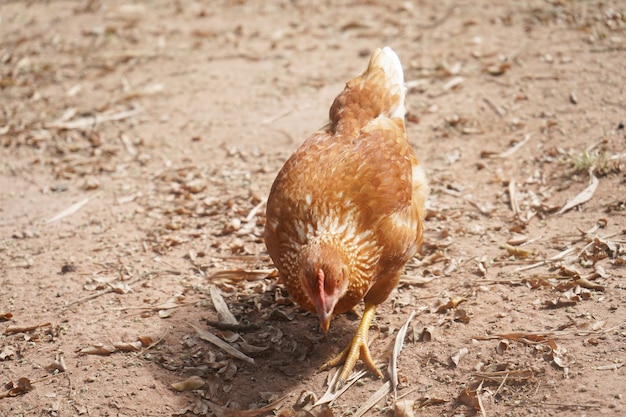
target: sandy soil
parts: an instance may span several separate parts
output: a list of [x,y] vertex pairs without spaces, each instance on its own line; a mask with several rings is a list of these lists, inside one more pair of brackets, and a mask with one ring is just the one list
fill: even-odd
[[[428,172],[432,188],[423,251],[408,265],[404,281],[379,310],[371,332],[373,354],[385,363],[398,330],[415,311],[400,358],[398,398],[386,393],[366,414],[403,416],[478,415],[624,415],[626,382],[626,129],[626,8],[622,1],[375,1],[308,2],[292,1],[46,1],[2,2],[0,9],[0,378],[0,416],[145,416],[184,415],[251,416],[230,410],[255,410],[285,396],[275,411],[286,417],[360,415],[362,405],[385,383],[367,374],[327,408],[304,406],[297,400],[303,390],[322,396],[329,372],[316,370],[349,340],[358,321],[350,315],[336,318],[327,337],[319,333],[317,320],[291,303],[275,277],[261,237],[266,193],[281,164],[306,136],[325,124],[329,105],[347,80],[363,70],[374,47],[392,45],[404,63],[408,85],[408,136]],[[216,327],[221,296],[239,324],[233,330]],[[254,359],[254,363],[235,358],[206,340],[212,334]],[[190,379],[181,392],[171,385]]]

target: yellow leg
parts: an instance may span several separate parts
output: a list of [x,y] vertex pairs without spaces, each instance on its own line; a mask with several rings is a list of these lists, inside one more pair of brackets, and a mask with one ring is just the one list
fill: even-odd
[[342,363],[344,364],[336,384],[337,389],[344,385],[355,365],[357,360],[360,358],[370,370],[380,378],[384,377],[374,363],[368,348],[368,330],[375,315],[376,305],[372,304],[366,303],[363,315],[355,335],[349,345],[338,355],[326,363],[322,368],[326,369]]

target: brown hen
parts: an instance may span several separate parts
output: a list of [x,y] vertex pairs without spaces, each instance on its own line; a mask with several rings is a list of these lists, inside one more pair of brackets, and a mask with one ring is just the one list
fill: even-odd
[[377,305],[385,301],[397,283],[407,261],[415,255],[421,243],[426,201],[429,191],[425,175],[408,141],[404,122],[405,110],[404,104],[405,90],[402,66],[394,51],[388,47],[373,52],[366,72],[349,82],[330,108],[330,124],[307,139],[286,162],[274,182],[268,199],[265,238],[267,248],[291,297],[304,308],[317,314],[323,331],[328,331],[332,317],[349,311],[363,299],[366,306],[356,334],[347,349],[326,364],[332,366],[345,362],[337,383],[344,384],[359,357],[378,376],[383,377],[372,360],[368,347],[368,332]]

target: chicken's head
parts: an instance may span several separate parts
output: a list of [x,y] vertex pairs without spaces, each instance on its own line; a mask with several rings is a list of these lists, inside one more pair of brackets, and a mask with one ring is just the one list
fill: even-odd
[[300,281],[303,289],[310,299],[318,315],[320,322],[320,327],[325,334],[328,331],[335,307],[339,301],[345,294],[347,290],[349,282],[349,271],[339,252],[331,248],[324,245],[315,245],[309,248],[308,252],[304,258],[300,276]]

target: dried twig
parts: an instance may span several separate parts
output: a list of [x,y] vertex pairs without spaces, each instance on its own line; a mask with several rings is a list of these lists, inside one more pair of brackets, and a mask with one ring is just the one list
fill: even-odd
[[525,136],[523,140],[516,144],[512,147],[506,151],[502,152],[498,154],[491,155],[491,158],[507,158],[511,156],[524,146],[524,145],[528,143],[528,142],[532,136],[532,133],[530,133]]
[[353,372],[348,378],[341,388],[335,391],[336,384],[340,371],[335,372],[331,378],[327,382],[328,387],[326,391],[318,401],[314,405],[314,407],[327,403],[331,404],[353,384],[365,375],[367,371],[363,371]]
[[364,414],[388,394],[391,392],[391,381],[387,381],[370,397],[365,402],[359,409],[355,412],[354,417],[360,417]]
[[502,107],[496,104],[491,100],[488,98],[484,97],[483,100],[499,117],[503,117],[506,113],[506,110]]
[[27,326],[11,326],[11,325],[6,327],[3,333],[4,334],[26,333],[37,329],[43,327],[48,327],[52,325],[49,321],[45,323]]
[[509,187],[508,187],[510,202],[511,208],[515,215],[517,216],[520,212],[519,206],[516,195],[516,186],[515,181],[512,177],[509,183]]
[[538,267],[543,265],[562,260],[566,256],[572,252],[576,250],[576,247],[572,247],[562,251],[555,255],[547,259],[527,266],[519,267],[514,270],[517,272],[524,271]]
[[389,363],[388,367],[388,371],[392,388],[394,393],[394,397],[397,397],[397,387],[398,383],[397,370],[397,359],[402,349],[405,336],[409,325],[415,316],[415,311],[412,311],[406,321],[403,325],[399,330],[396,336],[391,357]]
[[111,121],[119,121],[133,116],[141,112],[141,108],[135,108],[130,110],[115,113],[103,114],[96,114],[87,117],[83,117],[67,122],[59,120],[46,125],[47,128],[64,129],[68,130],[73,129],[95,128],[99,123]]
[[101,193],[99,192],[92,196],[87,197],[72,205],[57,214],[44,222],[48,224],[55,222],[71,215],[78,211],[90,201],[98,197]]

